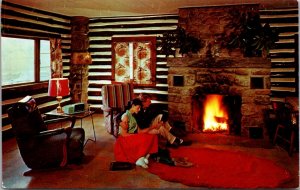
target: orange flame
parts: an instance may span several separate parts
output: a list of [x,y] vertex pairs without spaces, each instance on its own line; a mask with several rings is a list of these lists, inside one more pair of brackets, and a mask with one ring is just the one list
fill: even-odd
[[204,123],[203,131],[223,131],[228,129],[228,123],[227,125],[228,116],[225,109],[223,108],[222,103],[222,96],[220,95],[206,95],[207,99],[204,104],[204,115],[203,119]]

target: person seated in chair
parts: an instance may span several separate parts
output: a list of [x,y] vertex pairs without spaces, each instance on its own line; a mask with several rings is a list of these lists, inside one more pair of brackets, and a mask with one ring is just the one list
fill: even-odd
[[128,162],[133,163],[144,168],[148,168],[148,163],[149,163],[148,159],[150,154],[154,154],[158,152],[158,138],[156,134],[150,134],[149,131],[157,126],[149,128],[143,129],[139,128],[135,118],[134,119],[133,114],[137,114],[140,110],[142,103],[139,99],[133,99],[125,113],[122,115],[120,125],[118,138],[116,140],[114,148],[114,153],[116,161],[123,162]]
[[151,96],[147,94],[141,94],[140,93],[139,98],[142,102],[142,106],[141,111],[136,114],[135,116],[138,123],[140,127],[145,129],[149,127],[149,133],[154,134],[158,134],[164,138],[167,139],[168,142],[171,147],[177,147],[181,145],[190,145],[191,142],[184,142],[183,139],[179,138],[179,136],[184,136],[186,135],[184,131],[175,128],[171,126],[167,120],[167,116],[161,112],[159,112],[159,110],[154,108],[153,104],[151,104]]

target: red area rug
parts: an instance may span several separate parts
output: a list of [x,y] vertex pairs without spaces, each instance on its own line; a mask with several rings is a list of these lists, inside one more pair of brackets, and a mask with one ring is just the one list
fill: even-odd
[[190,186],[216,188],[273,188],[280,187],[281,184],[291,179],[291,174],[286,170],[278,166],[272,161],[260,158],[238,151],[228,151],[203,148],[180,147],[179,149],[170,149],[172,157],[186,157],[195,165],[189,168],[169,166],[161,163],[151,162],[148,171],[159,176],[162,179],[167,181],[178,182]]

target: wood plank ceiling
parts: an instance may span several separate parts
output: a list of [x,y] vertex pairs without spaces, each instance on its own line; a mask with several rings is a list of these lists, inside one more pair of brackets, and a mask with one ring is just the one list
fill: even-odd
[[274,0],[270,1],[264,0],[209,0],[211,1],[203,0],[144,0],[140,1],[132,0],[44,0],[40,1],[32,0],[7,0],[9,2],[34,8],[55,13],[57,13],[68,16],[104,17],[129,16],[145,15],[177,14],[179,7],[197,6],[233,4],[258,3],[261,4],[262,8],[271,8],[290,7],[294,7],[298,4],[297,0]]

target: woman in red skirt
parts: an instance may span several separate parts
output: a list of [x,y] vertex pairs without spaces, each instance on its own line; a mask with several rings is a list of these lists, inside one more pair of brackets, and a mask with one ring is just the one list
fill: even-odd
[[122,115],[121,120],[120,126],[119,135],[116,141],[114,149],[115,159],[117,161],[128,162],[133,163],[144,168],[148,168],[148,163],[149,163],[148,159],[151,154],[158,152],[158,136],[155,134],[147,134],[151,129],[157,127],[155,126],[150,128],[140,129],[138,126],[133,114],[137,114],[140,110],[142,103],[139,99],[135,99],[131,101],[131,107]]

